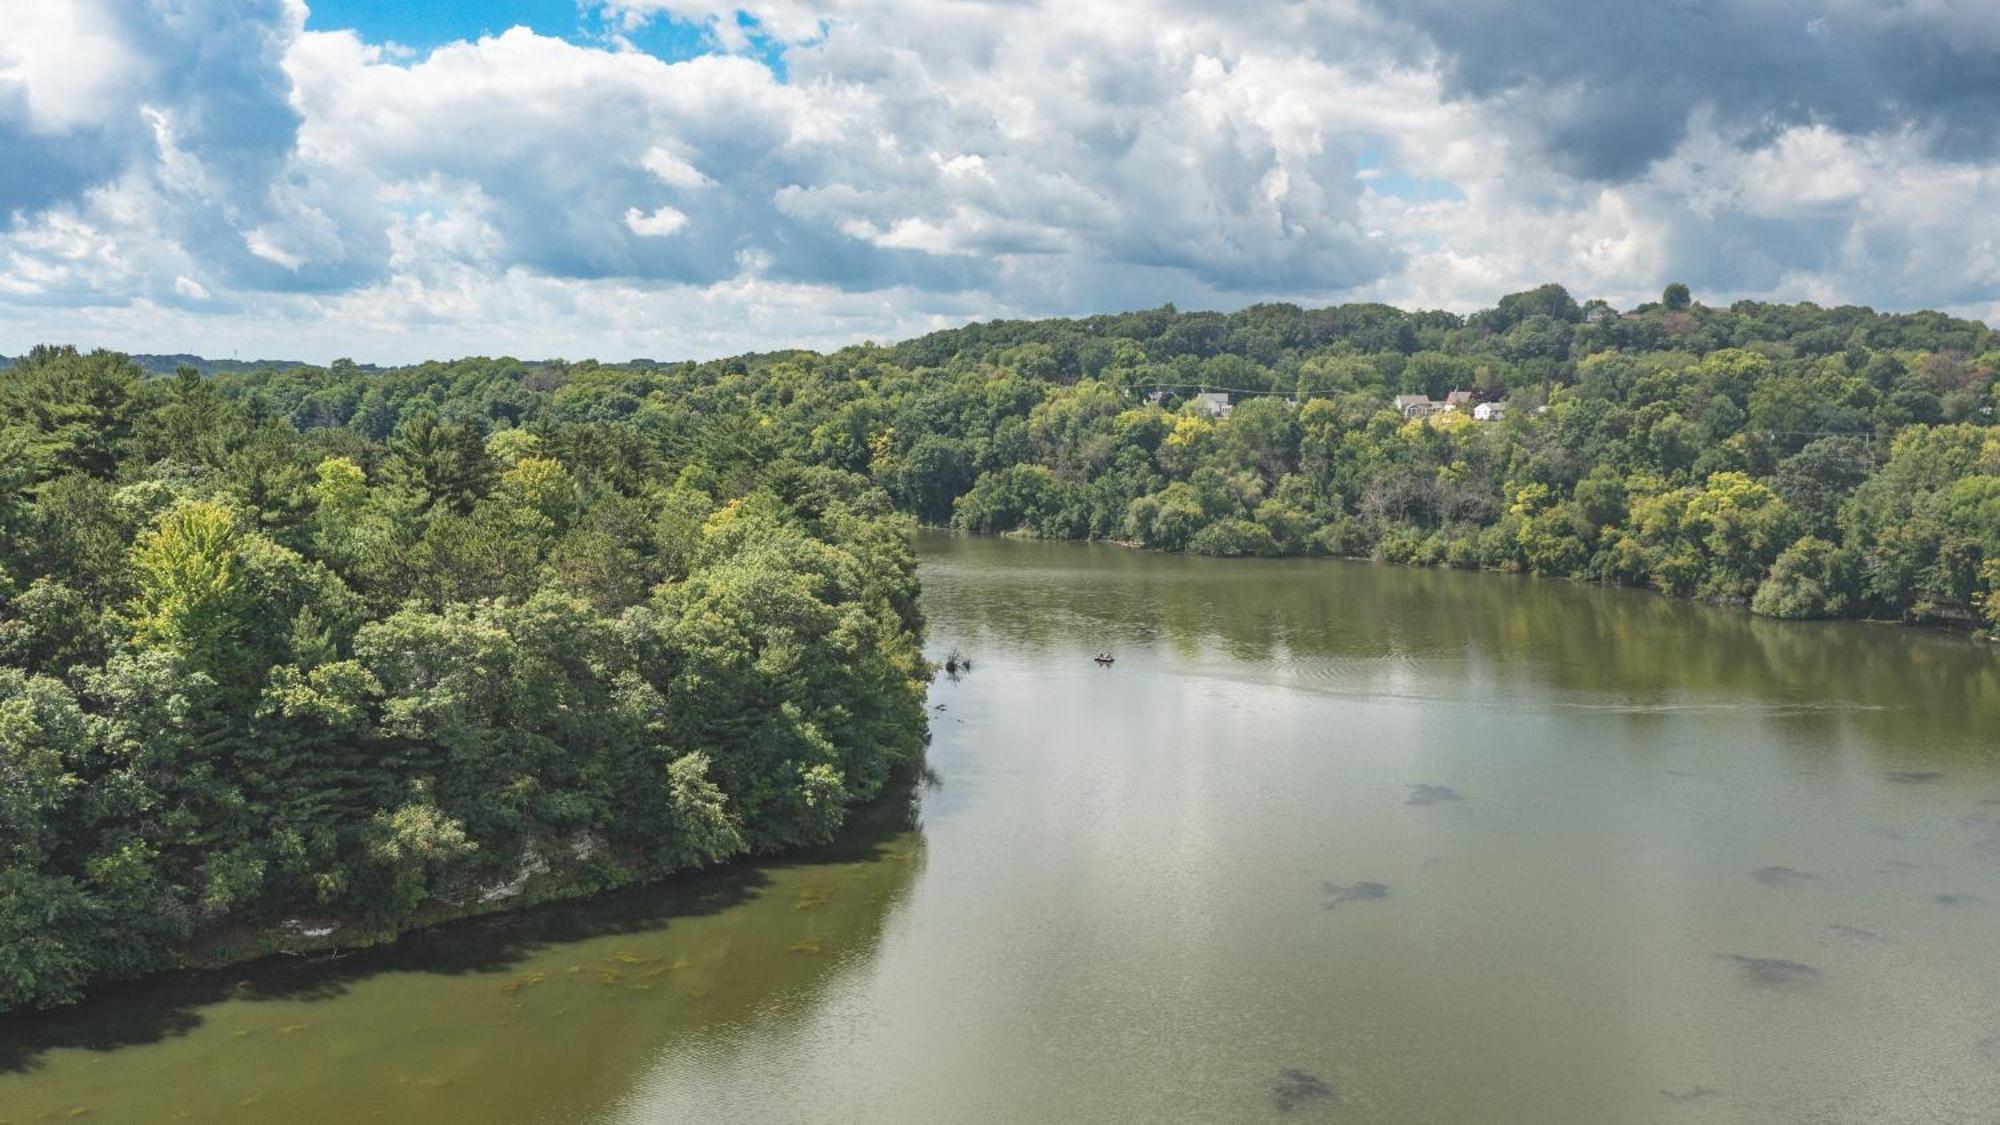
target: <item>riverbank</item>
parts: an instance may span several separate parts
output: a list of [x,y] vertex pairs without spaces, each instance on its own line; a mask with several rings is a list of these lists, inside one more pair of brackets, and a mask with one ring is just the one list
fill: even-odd
[[[889,834],[907,830],[922,765],[899,767],[873,800],[849,807],[846,823],[833,843],[754,854],[741,854],[717,863],[656,870],[630,862],[606,864],[598,853],[572,854],[560,863],[528,864],[509,881],[473,887],[461,896],[425,903],[404,925],[377,927],[358,919],[304,913],[262,924],[233,923],[200,929],[179,948],[179,963],[132,977],[101,980],[74,1003],[88,1002],[99,990],[178,972],[207,972],[281,958],[324,960],[375,950],[461,924],[555,907],[574,906],[612,895],[672,888],[673,884],[699,879],[726,879],[770,865],[847,857]],[[605,879],[593,874],[610,870],[622,872],[622,878]]]
[[[1317,559],[1424,570],[1510,575],[1582,586],[1640,592],[1686,603],[1738,610],[1772,621],[1824,621],[1928,629],[1963,634],[1981,642],[2000,643],[2000,628],[1989,628],[1975,618],[1938,616],[1915,620],[1879,617],[1823,615],[1796,618],[1755,612],[1749,598],[1678,595],[1657,586],[1575,575],[1537,573],[1518,567],[1492,567],[1448,560],[1396,559],[1379,554],[1344,554],[1325,552],[1262,554],[1205,554],[1191,550],[1169,551],[1136,540],[1115,538],[1081,539],[1045,538],[1026,528],[991,535],[995,538],[1054,543],[1099,543],[1137,552],[1194,558],[1237,559]],[[986,533],[939,525],[920,525],[928,531],[979,537]]]

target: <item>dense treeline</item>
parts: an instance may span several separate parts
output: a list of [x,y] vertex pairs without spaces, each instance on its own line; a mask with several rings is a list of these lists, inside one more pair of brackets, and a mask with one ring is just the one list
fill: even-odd
[[[871,475],[918,518],[983,532],[1108,539],[1219,555],[1332,554],[1413,563],[1528,571],[1656,587],[1671,594],[1740,602],[1781,617],[1854,616],[1971,624],[2000,617],[2000,430],[1994,429],[2000,332],[1944,315],[1742,302],[1725,309],[1701,306],[1678,284],[1656,302],[1623,312],[1546,284],[1469,317],[1365,305],[1312,310],[1266,305],[1232,315],[1154,311],[1084,320],[986,324],[830,357],[786,356],[698,369],[761,403],[786,448],[804,447],[808,460]],[[1467,408],[1412,421],[1391,407],[1399,392],[1442,398],[1454,388],[1509,407],[1502,422],[1475,422]],[[1202,388],[1232,392],[1226,418],[1189,399]]]
[[[586,892],[745,852],[822,841],[924,743],[923,666],[909,521],[862,475],[765,454],[756,420],[737,410],[669,431],[514,365],[471,363],[376,381],[346,368],[225,383],[193,372],[149,380],[121,356],[42,348],[0,376],[0,1008],[66,1002],[90,981],[338,935],[350,940],[457,913]],[[297,409],[300,388],[356,397],[338,420]]]
[[[506,896],[574,893],[736,853],[821,839],[923,741],[918,611],[906,520],[1225,555],[1333,554],[1638,583],[1785,616],[1869,616],[1970,624],[2000,616],[2000,429],[1994,429],[2000,333],[1945,315],[1744,303],[1710,309],[1675,285],[1657,302],[1622,312],[1545,285],[1469,317],[1365,305],[979,324],[888,346],[631,367],[476,359],[376,372],[352,365],[148,378],[121,357],[43,348],[0,376],[0,1008],[61,1000],[91,979],[173,962],[194,934],[271,931],[283,919],[353,919],[379,930]],[[1401,417],[1392,396],[1460,390],[1510,407],[1504,421]],[[1203,388],[1232,394],[1226,418],[1190,397]]]

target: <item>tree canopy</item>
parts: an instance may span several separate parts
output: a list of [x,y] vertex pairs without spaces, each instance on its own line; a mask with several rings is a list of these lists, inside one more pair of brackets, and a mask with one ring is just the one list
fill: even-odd
[[922,749],[924,680],[909,521],[867,476],[773,453],[760,413],[743,400],[670,398],[589,373],[480,360],[377,377],[353,368],[220,378],[146,376],[118,355],[45,348],[0,375],[0,925],[0,1009],[67,1002],[92,982],[183,962],[255,954],[293,930],[335,928],[364,939],[435,917],[603,888],[742,853],[822,842]]

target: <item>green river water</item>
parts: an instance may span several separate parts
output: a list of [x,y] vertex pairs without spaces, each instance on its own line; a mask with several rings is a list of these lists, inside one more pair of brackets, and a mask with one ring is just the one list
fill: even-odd
[[7,1016],[0,1028],[0,1121],[395,1122],[1993,1122],[2000,1107],[2000,652],[1959,636],[1882,626],[1778,623],[1638,593],[1516,578],[1319,561],[1220,561],[927,533],[920,543],[932,650],[971,653],[974,670],[933,684],[930,774],[910,797],[868,811],[836,849],[678,879],[660,887],[454,927],[327,962],[279,961],[110,987],[66,1012]]

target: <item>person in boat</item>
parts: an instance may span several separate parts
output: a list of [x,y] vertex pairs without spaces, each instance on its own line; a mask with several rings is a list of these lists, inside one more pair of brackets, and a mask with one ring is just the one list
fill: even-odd
[[1115,658],[1112,653],[1107,650],[1101,651],[1093,658],[1098,663],[1107,665],[1112,663]]

